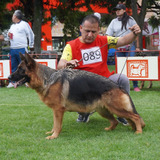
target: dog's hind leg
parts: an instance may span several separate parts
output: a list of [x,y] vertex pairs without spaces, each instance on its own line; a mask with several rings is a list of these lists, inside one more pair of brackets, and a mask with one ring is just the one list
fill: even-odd
[[129,124],[132,128],[133,132],[134,131],[136,130],[136,126],[134,122],[129,119],[127,119],[127,120]]
[[141,81],[140,89],[142,89],[144,86],[144,81]]
[[[103,95],[103,102],[107,104],[106,106],[110,113],[114,113],[115,114],[119,117],[122,117],[130,120],[133,122],[130,122],[132,129],[136,130],[136,133],[142,133],[142,125],[140,117],[136,110],[134,105],[131,99],[128,94],[126,94],[120,90],[112,90],[111,92]],[[110,96],[111,95],[113,96]]]
[[125,118],[129,118],[133,123],[134,121],[135,126],[137,127],[135,128],[133,124],[132,126],[132,130],[133,129],[136,129],[136,133],[135,131],[136,134],[142,133],[142,126],[140,116],[137,114],[132,113],[132,114],[129,113],[130,116]]
[[46,139],[54,139],[58,137],[61,131],[62,126],[62,122],[64,113],[64,110],[60,108],[61,109],[55,110],[53,110],[54,114],[54,124],[53,128],[50,133],[54,133],[50,136],[46,137]]
[[137,134],[142,133],[142,129],[145,125],[146,124],[142,124],[145,122],[142,122],[141,117],[140,118],[139,114],[132,112],[134,111],[129,111],[125,110],[126,107],[124,106],[122,110],[116,108],[112,108],[112,110],[118,117],[122,117],[126,118],[129,122],[129,123],[134,131],[135,129],[136,131],[135,133]]
[[113,115],[114,114],[112,114],[105,108],[99,108],[95,110],[103,117],[108,119],[110,123],[110,126],[104,129],[108,131],[111,130],[115,129],[118,124],[118,122]]
[[143,129],[145,126],[145,124],[142,118],[140,116],[141,125]]

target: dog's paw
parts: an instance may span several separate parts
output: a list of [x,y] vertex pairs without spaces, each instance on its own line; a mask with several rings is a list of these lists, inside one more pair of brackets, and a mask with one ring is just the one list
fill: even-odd
[[142,131],[136,131],[135,134],[142,134]]
[[49,136],[45,138],[49,140],[57,138],[59,135],[60,134],[55,132],[50,136]]
[[53,136],[49,136],[45,138],[48,140],[54,139],[54,137]]
[[115,120],[114,123],[113,123],[108,127],[104,129],[107,131],[114,130],[118,124],[118,121]]
[[54,132],[53,128],[52,130],[45,133],[46,134],[53,134]]
[[109,131],[114,130],[110,127],[105,128],[106,131]]
[[50,136],[46,137],[47,140],[51,140],[57,138],[59,136]]

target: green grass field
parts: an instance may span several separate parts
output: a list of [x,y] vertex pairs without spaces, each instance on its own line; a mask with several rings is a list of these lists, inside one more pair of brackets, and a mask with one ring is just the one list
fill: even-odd
[[9,89],[5,88],[0,88],[0,160],[74,160],[159,160],[160,154],[159,147],[160,149],[160,82],[153,82],[153,87],[150,89],[146,89],[148,82],[145,82],[145,88],[140,92],[134,92],[132,88],[132,82],[131,85],[131,96],[138,112],[143,118],[146,124],[142,135],[135,135],[129,126],[118,125],[116,129],[108,132],[103,129],[109,125],[108,120],[104,119],[95,112],[90,118],[89,123],[76,123],[77,113],[73,112],[65,112],[62,131],[58,139],[53,140],[46,140],[45,132],[51,130],[53,123],[53,115],[52,110],[44,105],[40,100],[36,92],[29,88],[23,86],[16,89],[12,88]]

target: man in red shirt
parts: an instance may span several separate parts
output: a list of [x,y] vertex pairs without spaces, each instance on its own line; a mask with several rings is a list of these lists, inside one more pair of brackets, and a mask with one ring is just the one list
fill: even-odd
[[[108,68],[107,63],[108,49],[112,48],[116,48],[132,43],[132,42],[141,31],[138,25],[137,24],[129,28],[132,32],[131,32],[123,37],[99,36],[100,25],[99,27],[100,22],[98,18],[95,15],[91,14],[93,15],[89,15],[84,18],[80,27],[81,36],[72,41],[68,42],[64,49],[62,56],[58,64],[58,69],[60,69],[64,68],[68,65],[73,65],[77,69],[85,70],[91,72],[104,76],[110,79],[116,83],[121,87],[125,89],[129,94],[130,90],[129,81],[128,78],[124,75],[114,74],[114,72],[110,72]],[[76,120],[79,122],[88,122],[89,118],[89,112],[87,115],[86,113],[80,114],[79,112],[79,118]],[[123,124],[128,124],[126,120],[122,118],[117,119],[122,121]]]

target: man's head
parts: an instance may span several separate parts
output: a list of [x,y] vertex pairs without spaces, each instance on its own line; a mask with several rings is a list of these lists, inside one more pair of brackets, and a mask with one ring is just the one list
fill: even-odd
[[81,41],[84,43],[92,43],[96,38],[99,32],[100,27],[99,26],[100,23],[99,18],[92,14],[87,16],[83,19],[81,26],[80,24],[80,28],[81,36]]
[[20,10],[16,10],[13,15],[12,17],[12,21],[15,23],[16,23],[22,19],[23,17],[23,15],[21,11]]

